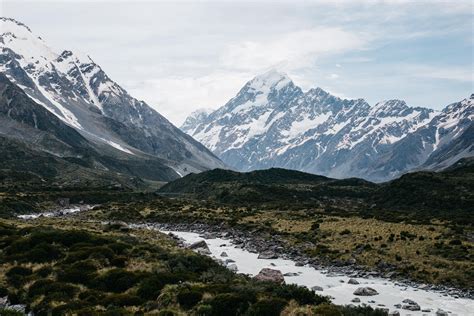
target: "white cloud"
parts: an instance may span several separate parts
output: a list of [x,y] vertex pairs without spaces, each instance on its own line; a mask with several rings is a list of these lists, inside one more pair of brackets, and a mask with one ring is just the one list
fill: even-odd
[[288,70],[301,68],[311,66],[319,56],[329,54],[335,54],[350,50],[355,50],[364,48],[368,41],[368,36],[363,36],[357,33],[347,31],[341,28],[331,27],[322,27],[311,29],[291,32],[284,34],[277,34],[274,39],[257,41],[246,41],[229,45],[221,58],[222,65],[229,67],[240,67],[241,69],[255,71],[255,69],[264,69],[277,66]]
[[216,108],[223,105],[238,92],[238,90],[254,75],[249,73],[237,73],[218,72],[200,77],[166,77],[153,79],[137,82],[129,82],[125,84],[126,87],[132,95],[138,96],[162,114],[169,120],[178,126],[182,123],[188,114],[199,108]]

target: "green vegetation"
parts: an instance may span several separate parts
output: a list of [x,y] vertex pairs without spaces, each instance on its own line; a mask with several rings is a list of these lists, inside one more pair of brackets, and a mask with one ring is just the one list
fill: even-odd
[[[44,218],[42,225],[33,226],[12,222],[0,222],[0,275],[2,295],[7,295],[12,302],[27,305],[27,309],[38,315],[85,314],[108,314],[112,312],[118,315],[140,313],[167,315],[277,315],[285,309],[307,308],[313,309],[322,304],[329,304],[328,299],[317,295],[308,289],[291,285],[278,285],[254,281],[246,277],[232,273],[209,258],[186,250],[177,249],[172,242],[158,232],[138,230],[133,232],[134,237],[126,233],[111,230],[98,224],[83,224],[80,230],[74,228],[78,223]],[[349,314],[343,308],[333,307],[342,315]],[[362,315],[378,315],[374,310],[369,310]],[[13,313],[0,311],[1,315],[17,315]],[[44,255],[53,249],[54,257]],[[116,258],[127,258],[124,262]],[[45,252],[35,250],[46,248]],[[118,266],[113,262],[121,262]]]
[[[0,186],[0,228],[0,298],[7,295],[12,303],[27,304],[27,309],[39,314],[95,314],[224,315],[384,315],[382,311],[367,307],[351,308],[331,305],[327,299],[301,287],[261,283],[230,272],[210,259],[176,247],[174,242],[157,232],[129,229],[122,222],[200,223],[249,232],[264,239],[278,239],[284,248],[297,250],[324,263],[352,263],[428,283],[451,285],[471,290],[474,283],[473,206],[473,164],[467,159],[453,168],[441,173],[413,173],[388,183],[376,184],[357,179],[337,180],[281,169],[243,173],[219,170],[188,176],[164,186],[157,194],[127,186],[90,186],[78,185],[70,187],[36,185],[25,180],[14,184],[4,180]],[[70,203],[101,204],[92,210],[63,218],[41,218],[27,223],[14,219],[15,215],[59,208],[58,201],[67,199]],[[108,221],[119,221],[111,224],[99,224]]]

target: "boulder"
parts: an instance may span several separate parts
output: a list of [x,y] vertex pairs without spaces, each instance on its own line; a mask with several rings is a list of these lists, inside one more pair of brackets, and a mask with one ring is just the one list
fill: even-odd
[[279,270],[272,269],[268,268],[263,268],[254,278],[255,280],[262,281],[268,281],[278,283],[283,283],[284,281],[284,277],[281,271]]
[[390,316],[400,316],[400,312],[395,310],[396,311],[392,311],[387,314]]
[[350,278],[348,282],[348,284],[358,285],[359,283],[356,279],[352,278]]
[[265,251],[263,252],[258,255],[258,259],[275,259],[279,257],[272,251]]
[[225,252],[223,252],[219,255],[222,257],[228,257],[227,253]]
[[421,309],[419,305],[414,301],[409,299],[406,299],[401,302],[406,304],[402,305],[402,309],[413,311],[420,311]]
[[436,316],[448,316],[448,312],[445,311],[441,309],[438,309],[436,312]]
[[212,254],[210,250],[206,248],[197,248],[199,249],[195,249],[197,253],[198,253],[202,255],[210,255]]
[[414,305],[408,304],[406,304],[402,306],[402,309],[413,311],[420,311],[421,308],[420,307],[418,304]]
[[236,264],[234,263],[231,264],[226,267],[231,271],[234,272],[236,272],[238,271],[238,268]]
[[374,289],[369,287],[360,287],[355,290],[353,294],[355,295],[362,296],[372,296],[380,294]]
[[313,286],[311,289],[316,292],[317,291],[323,291],[323,288],[319,286]]
[[359,303],[362,301],[360,299],[356,297],[357,298],[354,298],[350,301],[354,303]]
[[292,272],[288,272],[284,274],[284,276],[291,277],[298,276],[298,273]]
[[189,246],[190,249],[209,249],[207,244],[205,240],[200,240],[202,241],[198,241],[194,243]]

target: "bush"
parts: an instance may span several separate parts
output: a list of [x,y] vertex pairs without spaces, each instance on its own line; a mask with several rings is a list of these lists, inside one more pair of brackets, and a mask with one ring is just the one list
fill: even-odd
[[329,302],[327,298],[316,294],[312,291],[305,287],[299,286],[295,284],[291,284],[287,285],[280,285],[273,288],[273,294],[278,297],[284,299],[288,301],[293,300],[297,301],[301,305],[311,304],[315,304],[328,303]]
[[136,306],[141,305],[142,301],[138,296],[127,294],[112,294],[114,295],[110,295],[103,300],[100,304],[101,305],[105,307],[106,307],[110,305],[119,307],[130,306]]
[[86,260],[84,261],[80,261],[75,263],[68,267],[66,267],[62,270],[58,272],[58,280],[68,282],[85,284],[89,284],[96,276],[96,266],[93,260]]
[[267,299],[261,300],[252,305],[248,310],[247,315],[252,316],[275,316],[280,315],[283,310],[287,304],[287,301],[280,298],[273,298],[271,299]]
[[178,302],[182,308],[188,310],[192,308],[198,303],[201,301],[203,294],[200,292],[196,290],[185,290],[178,293],[177,298]]
[[244,295],[237,293],[226,293],[217,295],[208,303],[211,305],[212,309],[211,315],[219,316],[222,315],[240,315],[245,313],[250,305],[249,298]]
[[35,271],[35,274],[43,278],[47,277],[48,276],[52,273],[53,273],[53,269],[49,266],[45,266]]
[[57,246],[43,242],[42,242],[25,254],[25,259],[31,262],[39,263],[48,262],[59,259],[62,255],[61,250]]
[[127,271],[122,269],[113,269],[100,276],[96,278],[93,282],[96,288],[106,291],[110,292],[119,293],[123,292],[132,287],[139,281],[139,277],[136,273]]
[[11,269],[7,271],[6,276],[7,278],[9,283],[14,286],[17,287],[21,285],[26,282],[25,278],[29,276],[33,273],[31,269],[20,266],[16,266],[11,268]]
[[42,279],[37,281],[30,286],[28,290],[28,297],[33,298],[42,295],[46,296],[52,300],[68,300],[72,297],[78,292],[78,288],[72,285],[60,282],[56,282],[48,279]]
[[157,273],[152,276],[145,279],[140,283],[137,292],[138,296],[146,300],[155,300],[159,296],[161,291],[165,285],[170,284],[175,284],[182,280],[178,278],[178,277],[170,273]]
[[326,304],[322,304],[314,308],[314,315],[321,316],[343,316],[342,312],[334,305]]

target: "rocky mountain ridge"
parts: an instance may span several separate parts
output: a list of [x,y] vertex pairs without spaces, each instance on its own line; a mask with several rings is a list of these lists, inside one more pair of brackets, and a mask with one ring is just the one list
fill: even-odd
[[[401,100],[386,100],[371,106],[363,99],[341,99],[317,87],[304,93],[286,74],[273,70],[251,79],[239,92],[222,107],[210,113],[192,117],[180,128],[209,148],[227,164],[237,170],[245,171],[275,167],[299,170],[337,178],[358,177],[374,181],[385,181],[417,168],[440,169],[461,158],[473,155],[472,130],[472,120],[474,116],[474,96],[448,106],[441,111],[420,107],[411,107]],[[447,148],[465,132],[466,141],[460,142],[452,151]]]
[[218,167],[224,167],[223,163],[202,145],[181,131],[144,102],[133,98],[119,85],[107,76],[103,69],[88,56],[67,50],[59,53],[50,47],[40,38],[34,35],[27,26],[13,19],[1,18],[0,51],[0,70],[10,80],[24,91],[33,101],[42,106],[91,142],[116,149],[125,155],[150,156],[163,160],[167,166],[173,169],[178,177],[191,172],[197,172]]

